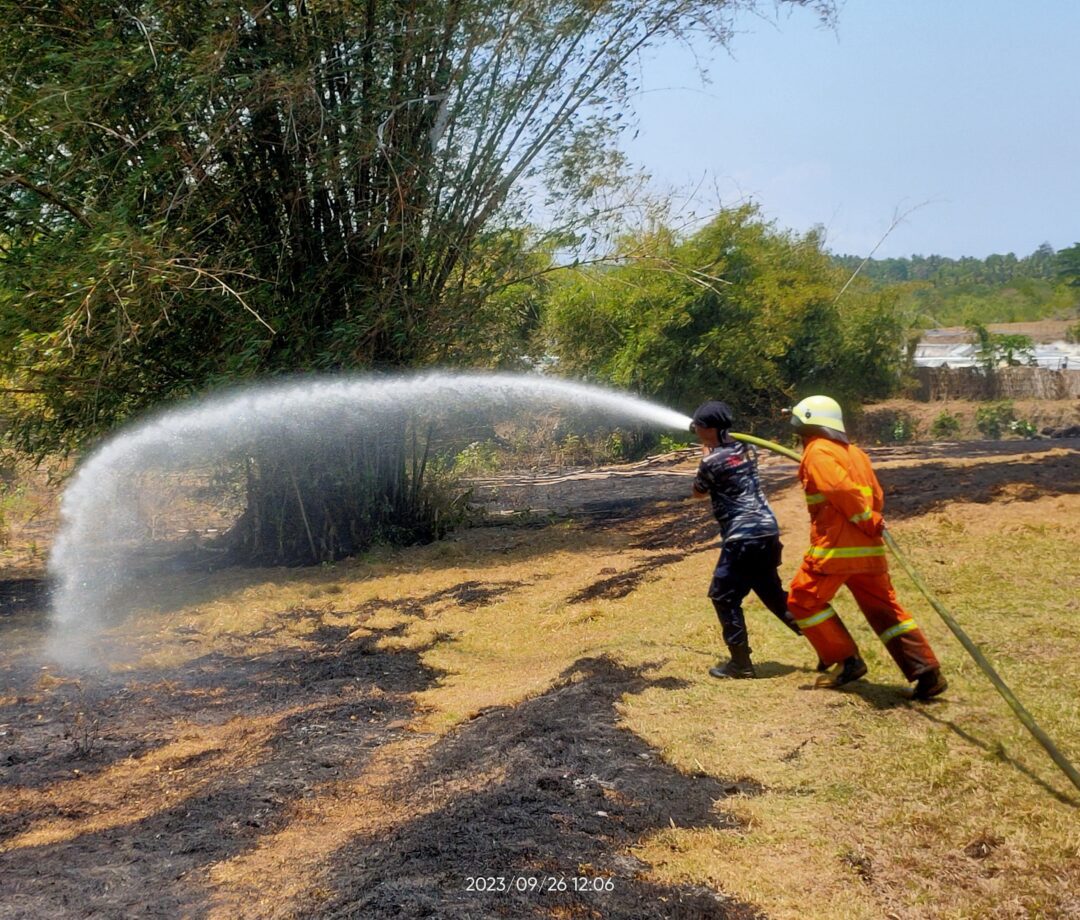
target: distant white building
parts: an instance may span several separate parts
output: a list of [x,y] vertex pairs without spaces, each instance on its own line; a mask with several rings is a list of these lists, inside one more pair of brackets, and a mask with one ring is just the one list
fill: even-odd
[[914,366],[919,367],[971,367],[978,366],[975,346],[970,343],[939,343],[923,340],[916,345],[914,355]]
[[1067,344],[1063,342],[1046,345],[1037,345],[1034,350],[1035,362],[1038,366],[1054,370],[1080,369],[1080,346]]

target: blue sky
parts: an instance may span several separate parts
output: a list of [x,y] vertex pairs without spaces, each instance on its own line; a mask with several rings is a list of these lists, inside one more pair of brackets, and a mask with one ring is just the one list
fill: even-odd
[[729,54],[710,52],[711,83],[703,85],[690,54],[678,45],[655,50],[644,60],[642,91],[634,100],[639,134],[623,144],[632,161],[649,172],[658,187],[689,190],[698,186],[698,212],[752,198],[780,226],[802,231],[821,223],[832,251],[866,255],[886,232],[895,214],[917,206],[880,246],[876,256],[1028,254],[1044,241],[1059,249],[1080,241],[1080,0],[846,0],[835,31],[821,28],[812,12],[796,10],[771,22],[743,16]]

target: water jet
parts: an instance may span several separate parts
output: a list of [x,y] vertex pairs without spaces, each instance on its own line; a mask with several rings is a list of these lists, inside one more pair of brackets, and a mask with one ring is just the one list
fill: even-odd
[[[310,456],[332,457],[360,448],[362,462],[372,468],[387,444],[401,445],[407,419],[414,433],[422,424],[452,427],[477,414],[505,416],[544,409],[585,410],[616,423],[685,430],[690,420],[682,414],[623,393],[541,375],[436,372],[418,375],[310,377],[243,387],[171,407],[121,429],[84,459],[65,491],[61,505],[61,527],[49,561],[49,575],[54,585],[49,652],[67,664],[87,664],[100,654],[92,648],[106,625],[139,608],[146,579],[154,579],[154,560],[148,551],[155,541],[155,517],[146,511],[166,483],[182,476],[251,463],[252,457],[272,451],[284,484],[271,498],[300,512],[300,539],[316,558],[319,540],[335,538],[347,549],[349,538],[329,527],[330,538],[312,527],[314,496],[304,493],[310,480],[296,474]],[[338,501],[336,494],[322,503]]]

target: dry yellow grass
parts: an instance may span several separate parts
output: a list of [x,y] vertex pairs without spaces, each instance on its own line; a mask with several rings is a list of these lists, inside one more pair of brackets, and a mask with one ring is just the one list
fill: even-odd
[[[381,645],[418,650],[424,664],[442,673],[436,685],[417,694],[418,715],[409,728],[426,739],[407,746],[420,759],[427,745],[490,706],[512,706],[546,691],[576,660],[605,655],[682,684],[652,688],[619,701],[620,722],[685,774],[710,774],[731,782],[735,793],[715,805],[743,820],[741,829],[669,827],[637,842],[633,851],[657,881],[706,884],[751,902],[775,918],[1080,917],[1080,830],[1076,795],[896,566],[896,586],[940,654],[951,684],[945,701],[920,706],[900,699],[901,676],[849,601],[839,607],[871,666],[868,682],[846,693],[811,691],[813,653],[753,600],[747,608],[760,680],[720,683],[706,674],[720,648],[714,617],[703,595],[714,558],[711,549],[657,568],[626,598],[569,603],[567,597],[614,570],[623,571],[664,552],[629,548],[634,538],[669,525],[662,517],[638,521],[638,533],[560,525],[541,530],[492,529],[469,532],[439,545],[371,554],[363,559],[317,570],[224,573],[185,589],[181,602],[142,618],[119,633],[140,655],[140,666],[180,667],[212,648],[250,656],[289,644],[303,646],[315,621],[348,626],[361,635],[399,626]],[[1079,594],[1080,494],[963,506],[895,523],[893,531],[925,577],[1068,756],[1080,762],[1080,666],[1075,602]],[[288,829],[246,857],[207,868],[223,916],[255,885],[266,899],[310,890],[308,879],[289,878]],[[369,827],[371,803],[355,790],[377,788],[386,777],[365,777],[345,791],[329,786],[294,815],[304,838]],[[470,581],[506,588],[488,603],[472,608],[445,596],[426,605],[424,618],[379,600],[431,597]],[[803,500],[792,488],[775,501],[788,546],[783,576],[793,574],[805,526]],[[272,635],[257,635],[270,621],[284,627]],[[178,628],[199,641],[178,641]]]

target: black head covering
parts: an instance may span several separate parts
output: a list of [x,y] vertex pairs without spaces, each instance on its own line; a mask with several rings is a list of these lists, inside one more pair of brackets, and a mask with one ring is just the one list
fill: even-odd
[[733,414],[731,409],[725,402],[713,400],[702,404],[694,413],[691,424],[691,430],[698,428],[714,428],[724,432],[730,429],[733,423]]

